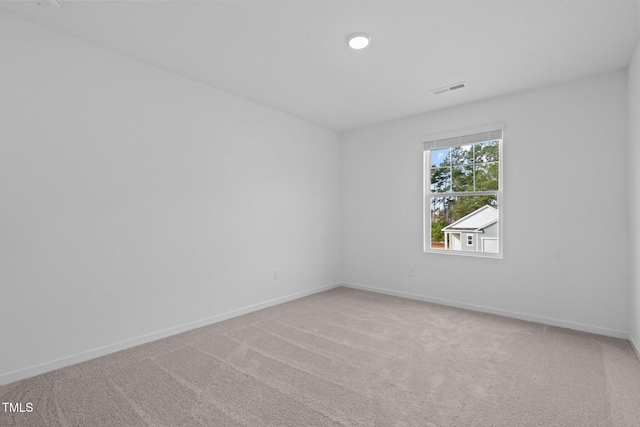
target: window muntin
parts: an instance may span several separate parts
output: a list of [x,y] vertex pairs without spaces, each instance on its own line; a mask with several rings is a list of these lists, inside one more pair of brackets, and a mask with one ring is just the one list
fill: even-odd
[[495,140],[464,146],[455,146],[444,149],[431,150],[430,173],[430,191],[434,193],[449,192],[469,192],[499,190],[499,156],[500,140]]
[[501,257],[501,234],[499,214],[499,207],[502,195],[502,129],[452,138],[430,141],[425,144],[425,251],[496,257]]

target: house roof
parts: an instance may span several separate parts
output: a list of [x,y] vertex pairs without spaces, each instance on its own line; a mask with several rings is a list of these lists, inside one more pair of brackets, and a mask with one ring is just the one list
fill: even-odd
[[489,205],[485,205],[460,219],[445,227],[441,230],[446,231],[458,231],[479,232],[497,222],[498,210]]

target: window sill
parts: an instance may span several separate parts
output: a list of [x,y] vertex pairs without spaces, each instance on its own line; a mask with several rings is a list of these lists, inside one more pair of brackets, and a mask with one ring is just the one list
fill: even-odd
[[488,253],[467,251],[451,250],[437,249],[433,249],[429,248],[429,249],[424,250],[424,253],[433,254],[440,254],[445,255],[452,256],[473,257],[482,258],[503,259],[503,253]]

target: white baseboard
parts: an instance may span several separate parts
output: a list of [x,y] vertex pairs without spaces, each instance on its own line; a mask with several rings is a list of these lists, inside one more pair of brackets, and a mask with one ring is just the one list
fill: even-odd
[[4,385],[109,354],[164,338],[262,309],[297,299],[341,286],[389,295],[493,314],[549,325],[619,338],[628,339],[640,361],[640,348],[631,335],[626,331],[584,324],[488,307],[386,289],[351,283],[336,283],[281,297],[248,306],[203,319],[187,323],[116,343],[89,350],[6,373],[0,374],[0,385]]
[[4,385],[92,359],[174,335],[194,329],[212,324],[255,311],[290,301],[321,292],[340,286],[340,284],[332,284],[280,297],[234,310],[203,319],[183,324],[134,338],[67,356],[24,368],[0,374],[0,385]]
[[403,292],[381,288],[372,287],[364,285],[349,283],[342,283],[341,286],[384,294],[394,296],[423,301],[448,306],[466,309],[480,312],[493,314],[548,325],[618,338],[629,339],[630,335],[627,331],[585,324],[529,314],[465,303]]
[[628,341],[630,342],[631,346],[635,352],[636,356],[640,362],[640,348],[636,342],[630,332],[628,335]]

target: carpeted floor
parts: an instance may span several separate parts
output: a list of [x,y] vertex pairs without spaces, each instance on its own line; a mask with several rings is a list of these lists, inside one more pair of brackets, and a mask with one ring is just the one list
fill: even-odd
[[640,426],[640,363],[627,341],[345,288],[335,289],[2,387],[0,395],[1,402],[33,402],[34,412],[20,414],[0,413],[0,426],[298,426],[574,426],[579,427]]

